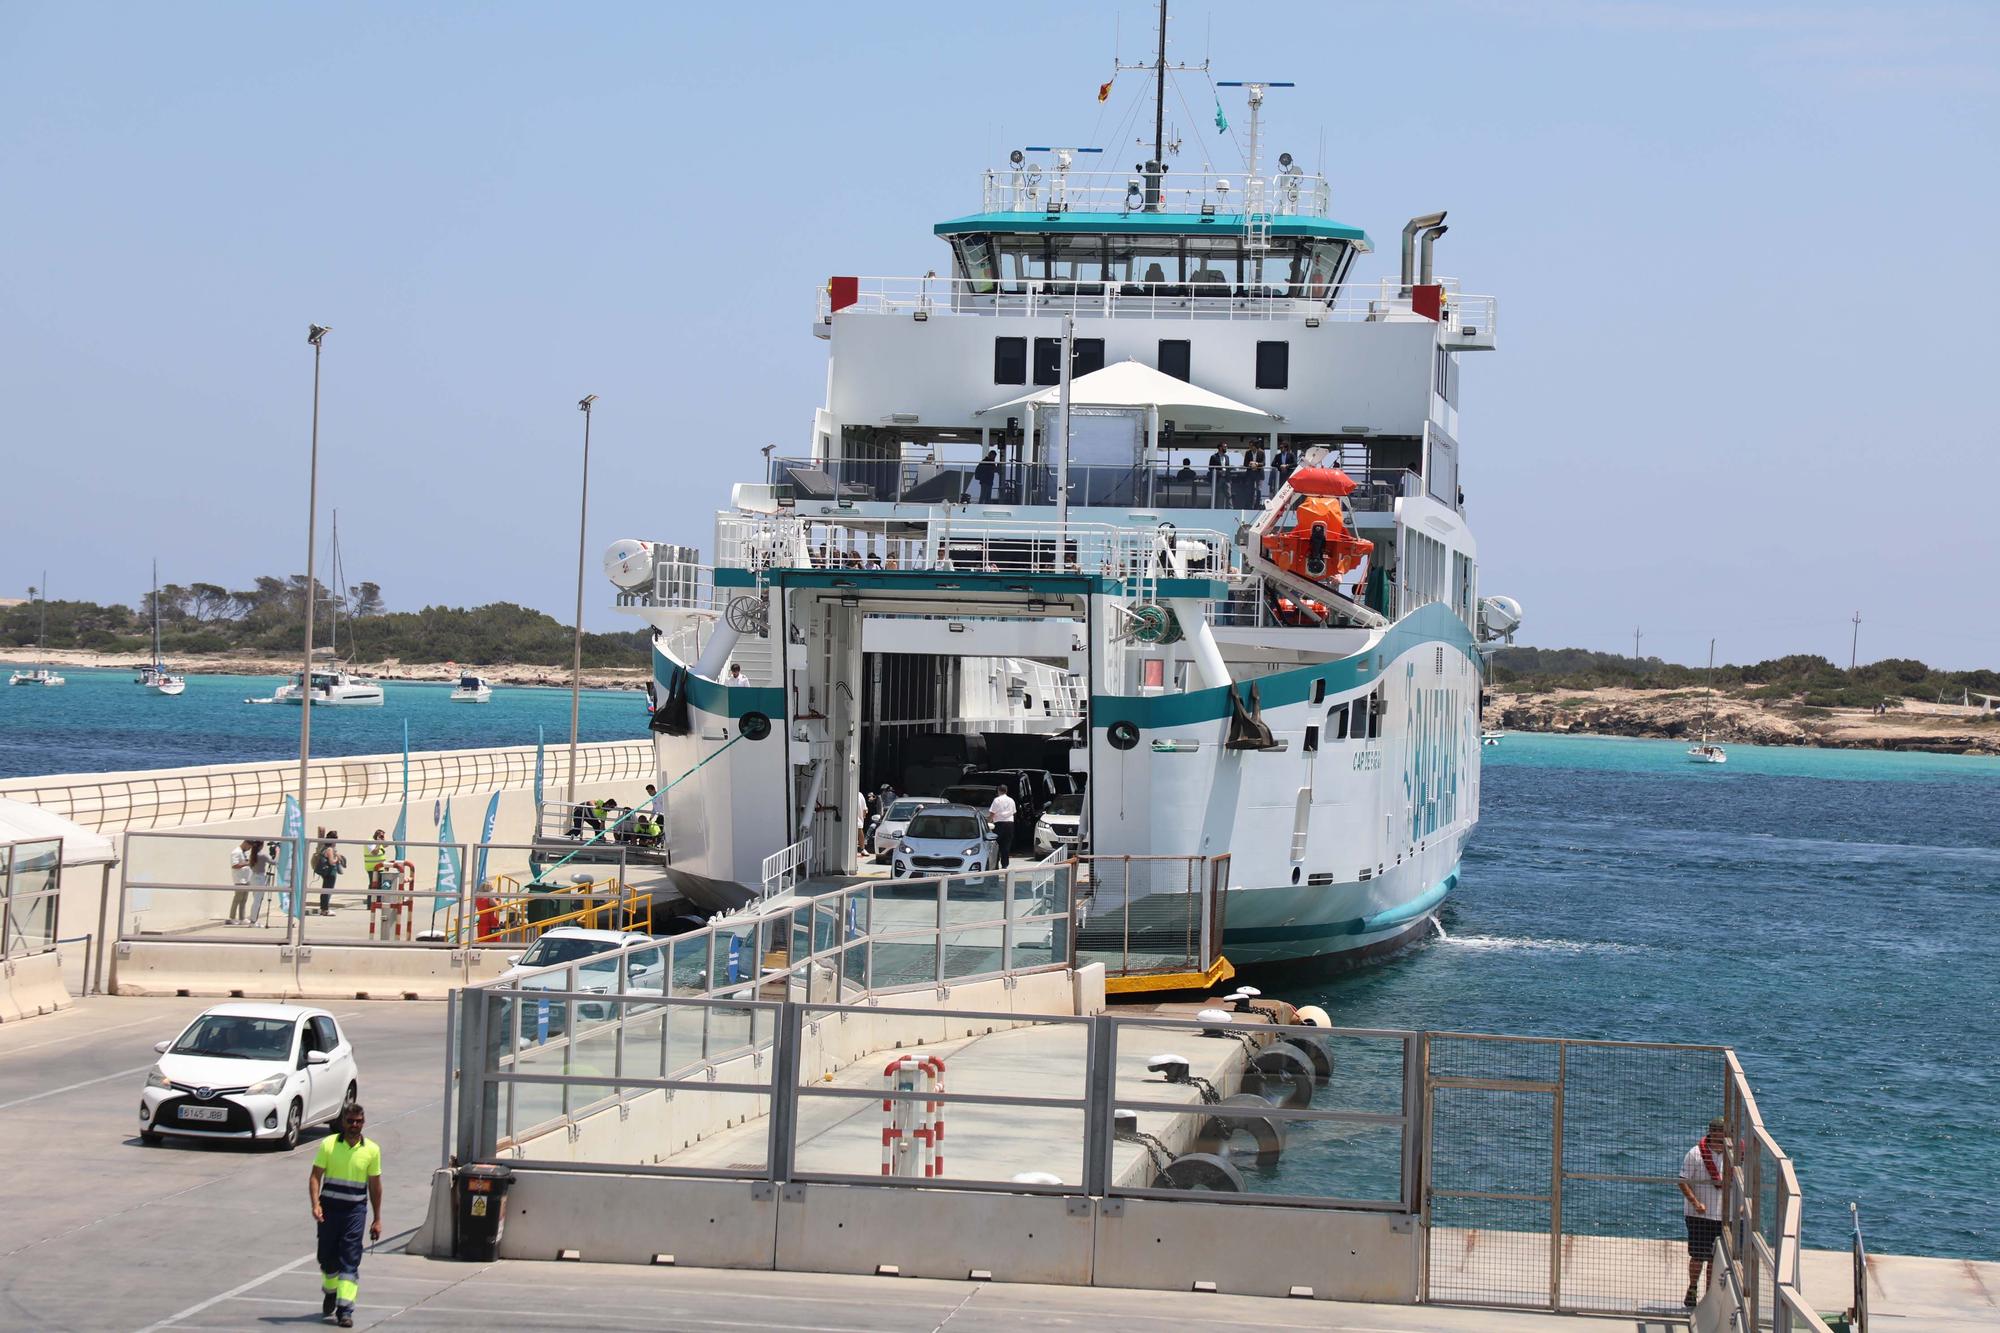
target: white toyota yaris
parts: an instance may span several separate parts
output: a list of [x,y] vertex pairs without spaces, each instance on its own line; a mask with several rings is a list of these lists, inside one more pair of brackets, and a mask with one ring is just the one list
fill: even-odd
[[261,1141],[294,1148],[304,1126],[337,1120],[343,1107],[358,1099],[358,1072],[351,1044],[328,1011],[283,1004],[236,1003],[213,1007],[196,1018],[176,1039],[155,1044],[161,1058],[149,1073],[139,1109],[140,1139],[156,1145],[164,1135]]

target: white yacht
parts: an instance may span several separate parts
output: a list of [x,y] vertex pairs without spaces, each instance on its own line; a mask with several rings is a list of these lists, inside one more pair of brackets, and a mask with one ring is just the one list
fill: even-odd
[[[353,675],[342,667],[315,669],[311,674],[311,702],[314,708],[330,706],[347,707],[381,706],[384,702],[384,692],[379,683]],[[303,673],[294,673],[288,682],[274,690],[273,701],[298,706],[304,702],[301,686]]]
[[157,577],[157,561],[153,566],[152,613],[153,647],[153,661],[141,667],[135,682],[154,693],[165,696],[177,696],[184,692],[186,685],[184,678],[167,671],[161,656],[159,601],[159,587]]
[[[9,682],[11,686],[27,686],[60,687],[66,685],[66,678],[46,665],[29,668],[18,668],[11,673]],[[46,572],[44,572],[42,585],[38,594],[36,589],[30,588],[30,596],[36,600],[40,607],[40,615],[36,648],[38,653],[45,651],[46,637]]]
[[[1267,86],[1248,84],[1248,156],[1240,169],[1182,171],[1158,138],[1134,170],[1084,170],[1091,149],[1021,148],[979,181],[979,209],[931,228],[949,256],[921,278],[834,276],[818,288],[812,329],[830,352],[826,399],[803,446],[734,488],[705,560],[697,545],[621,540],[605,556],[620,606],[656,628],[654,729],[674,877],[713,892],[756,885],[764,859],[797,848],[811,876],[854,875],[862,790],[934,795],[972,769],[1010,767],[1084,774],[1090,852],[1201,858],[1226,890],[1226,954],[1238,967],[1306,959],[1360,960],[1423,936],[1454,884],[1479,812],[1483,653],[1520,623],[1518,604],[1482,596],[1461,471],[1460,360],[1495,348],[1496,302],[1433,272],[1443,212],[1410,219],[1384,277],[1354,274],[1374,248],[1363,228],[1331,216],[1332,185],[1284,153],[1262,160]],[[1146,112],[1164,106],[1170,68],[1147,66]]]
[[461,673],[458,683],[448,696],[449,702],[476,703],[485,703],[490,701],[494,693],[492,684],[484,678],[474,673]]

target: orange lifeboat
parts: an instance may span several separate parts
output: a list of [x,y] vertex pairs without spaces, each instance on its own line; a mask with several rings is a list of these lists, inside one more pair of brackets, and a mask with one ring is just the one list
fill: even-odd
[[1354,536],[1347,527],[1339,498],[1354,490],[1354,482],[1343,473],[1332,469],[1302,469],[1291,477],[1291,485],[1306,495],[1297,507],[1292,528],[1264,536],[1263,545],[1266,558],[1288,573],[1331,585],[1360,566],[1373,552],[1373,542]]

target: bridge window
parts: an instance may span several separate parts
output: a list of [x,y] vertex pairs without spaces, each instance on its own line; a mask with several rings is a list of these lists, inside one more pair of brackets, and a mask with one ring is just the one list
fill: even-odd
[[1158,341],[1157,367],[1161,373],[1184,381],[1191,381],[1191,344],[1190,340],[1162,339]]
[[[1062,339],[1058,338],[1036,338],[1034,346],[1034,384],[1047,386],[1059,383]],[[1072,377],[1103,369],[1105,354],[1104,339],[1090,338],[1074,338],[1072,342]]]
[[1026,382],[1027,362],[1026,338],[1021,337],[996,337],[994,341],[994,383],[1004,385],[1021,385]]
[[1281,390],[1288,388],[1289,368],[1289,343],[1284,341],[1258,341],[1256,348],[1255,388]]

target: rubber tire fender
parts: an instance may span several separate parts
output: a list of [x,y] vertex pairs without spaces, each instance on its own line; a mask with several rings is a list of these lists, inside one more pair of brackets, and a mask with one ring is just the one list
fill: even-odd
[[1215,1192],[1242,1193],[1245,1187],[1241,1174],[1231,1163],[1216,1155],[1197,1152],[1175,1158],[1164,1170],[1157,1172],[1150,1185],[1155,1189],[1204,1190]]
[[1242,1090],[1260,1094],[1278,1106],[1288,1108],[1304,1107],[1310,1104],[1315,1086],[1314,1068],[1307,1056],[1297,1048],[1282,1040],[1253,1055],[1243,1075]]
[[1322,1039],[1304,1034],[1294,1033],[1284,1037],[1282,1044],[1294,1047],[1307,1057],[1314,1070],[1315,1083],[1323,1087],[1331,1081],[1334,1070],[1334,1062],[1332,1054]]
[[1214,1114],[1205,1120],[1194,1144],[1198,1151],[1228,1158],[1243,1156],[1242,1150],[1230,1151],[1231,1141],[1246,1133],[1255,1141],[1255,1148],[1248,1155],[1252,1164],[1260,1168],[1274,1166],[1281,1158],[1286,1142],[1285,1123],[1262,1113],[1271,1109],[1272,1104],[1264,1098],[1253,1094],[1237,1094],[1215,1108],[1218,1112],[1227,1107],[1243,1108],[1242,1112],[1226,1116]]

